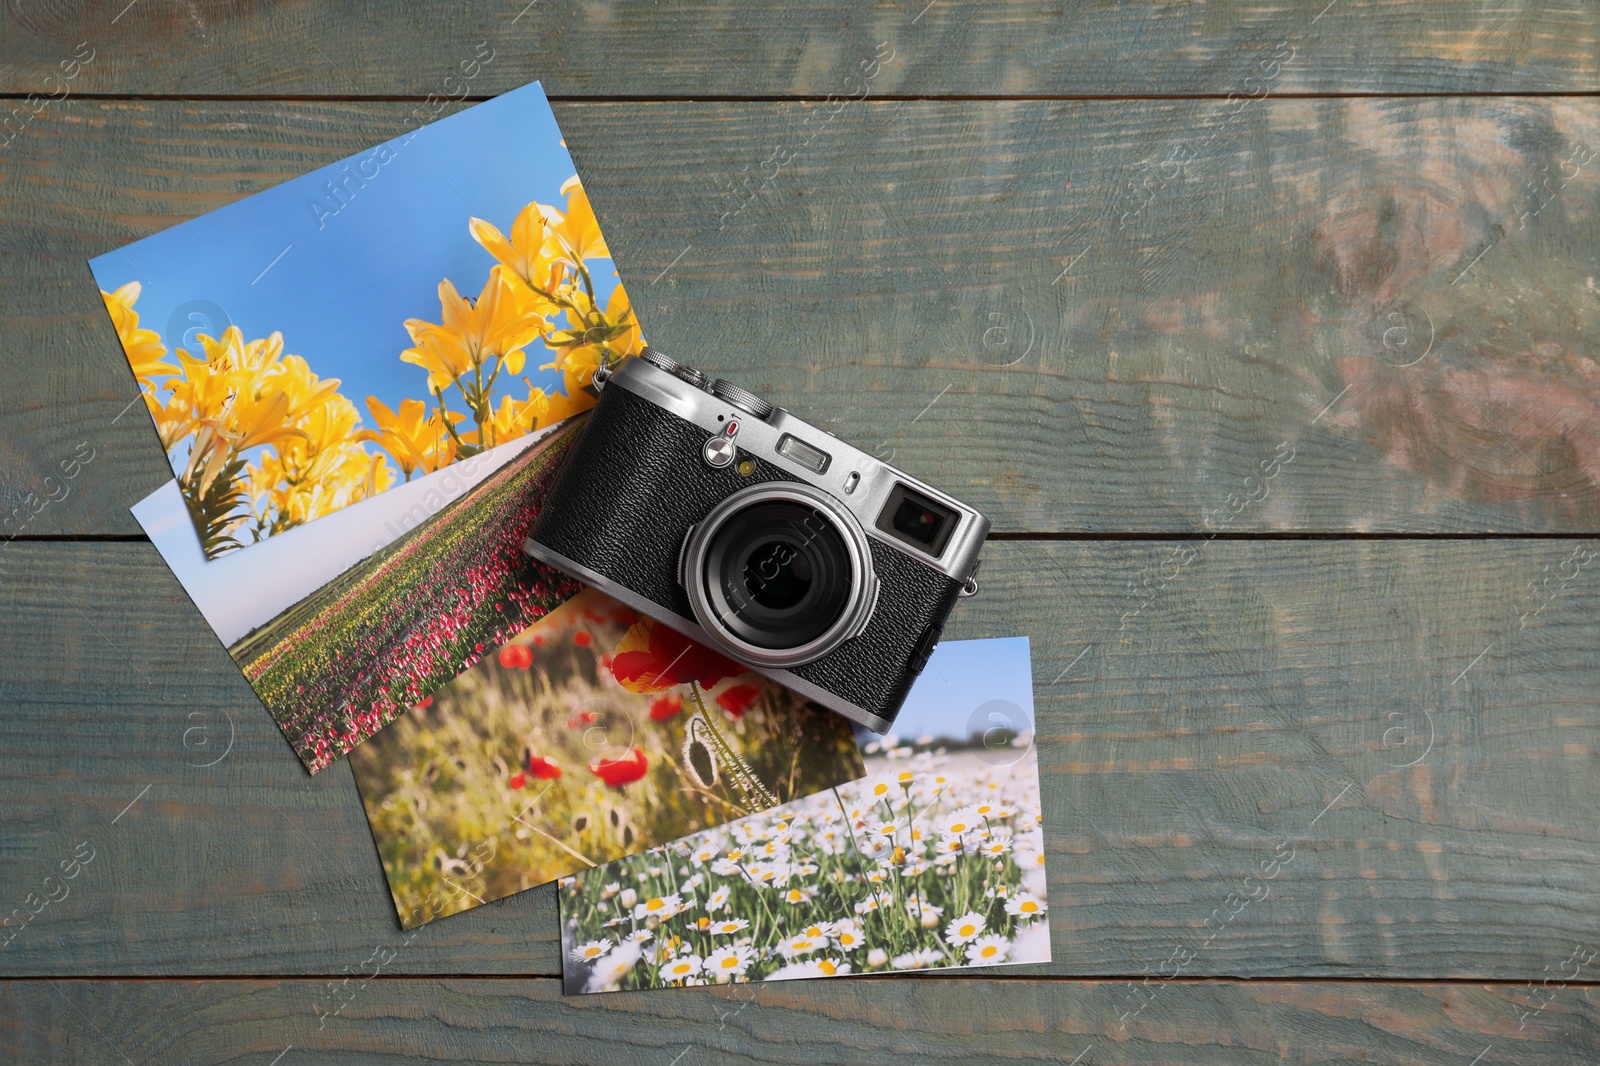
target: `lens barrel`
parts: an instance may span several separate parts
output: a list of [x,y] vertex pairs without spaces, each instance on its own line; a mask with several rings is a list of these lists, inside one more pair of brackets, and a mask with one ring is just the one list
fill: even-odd
[[824,493],[797,482],[753,486],[729,497],[689,534],[684,551],[683,580],[699,624],[736,657],[756,665],[781,667],[797,665],[817,659],[859,632],[873,609],[877,587],[865,536],[853,516]]

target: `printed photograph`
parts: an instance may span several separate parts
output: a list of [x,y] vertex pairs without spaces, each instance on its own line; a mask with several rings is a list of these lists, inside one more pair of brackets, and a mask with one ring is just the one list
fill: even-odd
[[593,590],[585,590],[512,638],[350,755],[351,763],[403,928],[410,928],[706,828],[767,810],[860,776],[864,765],[849,722]]
[[948,642],[938,645],[889,735],[857,734],[865,760],[863,778],[561,880],[559,891],[565,989],[568,994],[1049,961],[1051,956],[1037,756],[1033,746],[1031,671],[1026,637]]
[[310,773],[321,770],[581,589],[580,584],[526,556],[521,547],[559,466],[586,419],[582,416],[407,485],[400,491],[288,533],[247,553],[206,560],[176,484],[157,492],[134,508],[134,514],[197,604]]
[[211,558],[258,543],[570,417],[594,403],[593,372],[641,349],[641,333],[590,204],[540,86],[534,83],[100,257],[89,262],[206,554]]

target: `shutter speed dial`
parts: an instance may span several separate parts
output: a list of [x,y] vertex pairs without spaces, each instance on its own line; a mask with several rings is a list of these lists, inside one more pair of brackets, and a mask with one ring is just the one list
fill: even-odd
[[764,420],[775,410],[774,405],[758,396],[723,379],[717,379],[710,385],[710,392],[736,407]]
[[705,375],[694,368],[677,362],[655,348],[646,346],[639,353],[640,358],[661,370],[671,374],[694,386],[708,391],[737,408],[758,418],[765,420],[775,409],[774,405],[751,392],[722,379],[717,379],[709,383]]

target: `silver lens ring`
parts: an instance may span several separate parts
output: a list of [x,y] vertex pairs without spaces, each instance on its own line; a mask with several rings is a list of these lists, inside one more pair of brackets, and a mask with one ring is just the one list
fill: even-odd
[[[854,516],[827,493],[799,482],[779,482],[752,486],[730,495],[691,531],[684,548],[684,583],[696,620],[732,656],[751,665],[776,668],[794,667],[821,658],[861,631],[875,609],[877,586],[866,535]],[[784,503],[804,509],[821,520],[811,539],[824,540],[849,564],[848,588],[842,595],[838,614],[815,634],[808,632],[795,644],[776,648],[771,641],[758,643],[737,631],[743,627],[740,617],[724,617],[728,602],[723,588],[713,588],[712,562],[741,546],[726,543],[729,531],[738,538],[738,523],[764,507],[780,509]],[[749,566],[750,550],[746,546],[743,566]]]

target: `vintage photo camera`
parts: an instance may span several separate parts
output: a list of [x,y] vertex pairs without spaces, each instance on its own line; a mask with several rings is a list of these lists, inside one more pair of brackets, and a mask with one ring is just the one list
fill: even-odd
[[587,426],[564,463],[525,544],[527,553],[877,732],[887,731],[938,639],[956,599],[976,593],[979,553],[991,523],[975,510],[724,380],[712,380],[650,348],[608,377],[598,374],[601,393]]

